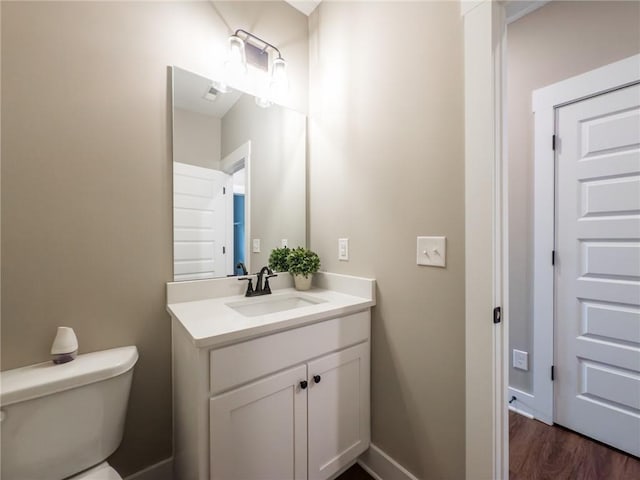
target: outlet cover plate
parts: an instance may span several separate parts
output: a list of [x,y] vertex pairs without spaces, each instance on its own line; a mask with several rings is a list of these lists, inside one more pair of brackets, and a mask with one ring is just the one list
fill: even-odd
[[417,239],[417,264],[429,266],[444,267],[446,266],[446,237],[442,236],[419,236]]
[[522,370],[527,371],[529,370],[528,363],[528,352],[515,349],[513,349],[513,353],[512,364],[514,368]]
[[343,261],[348,261],[349,259],[349,239],[347,238],[339,238],[338,241],[338,260]]

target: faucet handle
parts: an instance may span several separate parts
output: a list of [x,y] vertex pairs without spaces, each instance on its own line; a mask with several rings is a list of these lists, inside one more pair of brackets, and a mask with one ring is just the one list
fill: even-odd
[[254,291],[253,287],[252,278],[248,277],[241,277],[243,278],[238,278],[238,281],[248,281],[247,289],[245,295],[246,296],[250,296],[253,291]]
[[264,281],[264,285],[263,290],[268,294],[272,293],[271,292],[271,291],[268,278],[276,277],[279,275],[272,273],[267,275]]

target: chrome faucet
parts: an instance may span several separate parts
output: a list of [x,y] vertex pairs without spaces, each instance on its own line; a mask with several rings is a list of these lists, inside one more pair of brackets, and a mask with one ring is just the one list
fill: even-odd
[[256,274],[256,286],[254,290],[251,277],[238,278],[239,282],[244,280],[248,281],[247,289],[244,296],[249,297],[258,296],[270,294],[272,293],[270,287],[268,279],[276,276],[269,267],[265,266]]

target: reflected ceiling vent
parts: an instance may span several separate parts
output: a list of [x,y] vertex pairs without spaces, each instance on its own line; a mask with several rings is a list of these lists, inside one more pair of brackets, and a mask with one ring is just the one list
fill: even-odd
[[216,100],[217,96],[224,92],[222,92],[212,85],[210,85],[204,95],[203,98],[208,101],[213,102]]

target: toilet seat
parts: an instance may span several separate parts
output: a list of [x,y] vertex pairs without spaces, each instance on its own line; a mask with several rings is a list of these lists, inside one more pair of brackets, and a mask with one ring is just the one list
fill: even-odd
[[100,464],[75,476],[69,478],[68,480],[122,480],[122,478],[106,461]]

